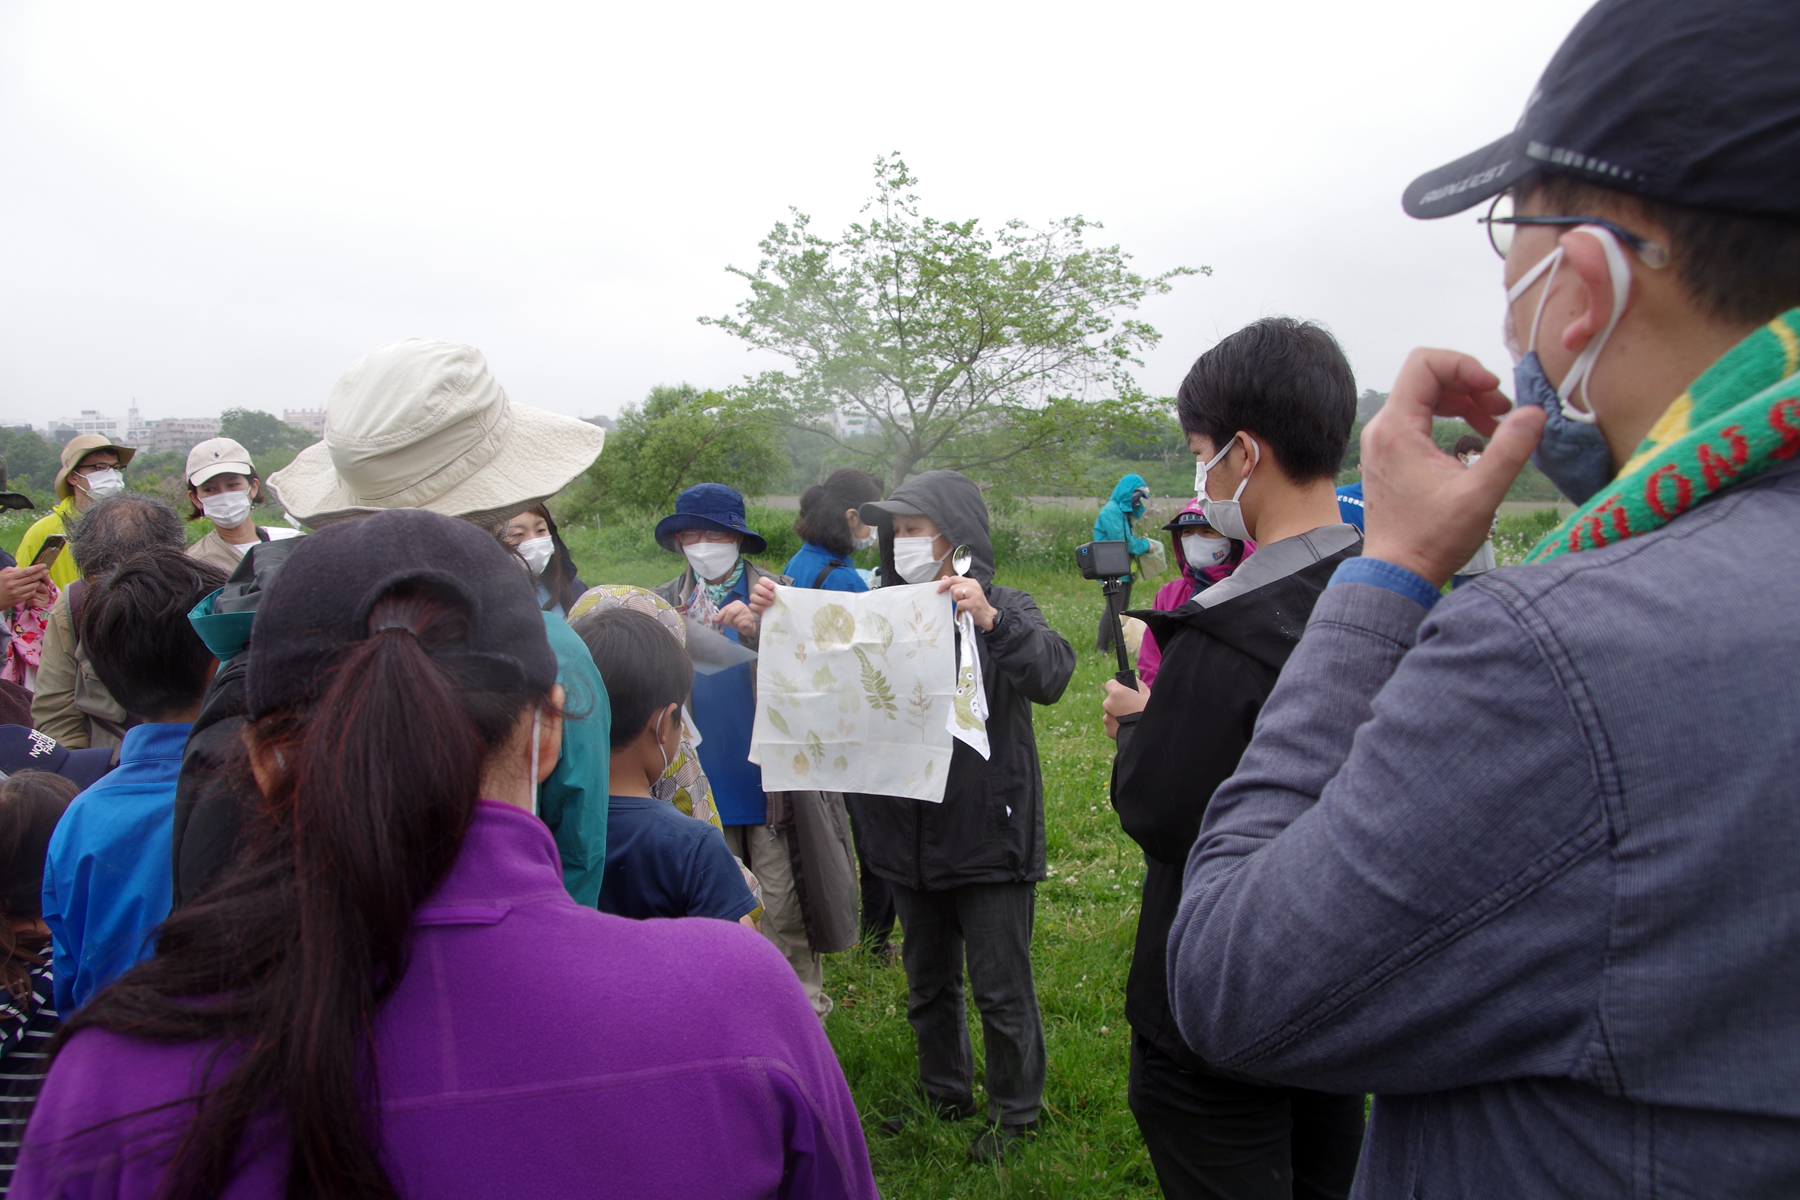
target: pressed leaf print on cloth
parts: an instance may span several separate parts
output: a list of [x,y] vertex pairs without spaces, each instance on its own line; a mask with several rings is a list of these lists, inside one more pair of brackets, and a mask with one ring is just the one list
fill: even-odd
[[[762,766],[765,789],[772,791],[808,789],[861,792],[941,802],[954,740],[946,725],[955,721],[956,668],[951,603],[932,583],[850,594],[778,586],[776,603],[763,617],[761,636],[765,651],[758,661],[759,706],[752,735],[751,758]],[[787,647],[788,653],[767,653],[771,646]],[[804,646],[804,658],[791,651]]]

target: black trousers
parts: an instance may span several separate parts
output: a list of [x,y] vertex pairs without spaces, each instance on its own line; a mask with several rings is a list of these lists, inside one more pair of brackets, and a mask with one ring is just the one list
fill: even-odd
[[1105,652],[1112,648],[1113,613],[1123,614],[1129,608],[1132,583],[1128,581],[1122,584],[1118,592],[1108,599],[1108,607],[1103,608],[1098,629],[1096,647],[1100,651]]
[[1169,1200],[1340,1200],[1348,1196],[1360,1154],[1365,1121],[1363,1096],[1320,1093],[1297,1088],[1269,1087],[1183,1070],[1145,1038],[1134,1034],[1127,1098],[1146,1144],[1163,1194]]
[[909,987],[908,1019],[915,1033],[921,1085],[928,1096],[940,1102],[972,1103],[973,1059],[963,986],[965,966],[983,1032],[989,1122],[1020,1126],[1038,1120],[1047,1070],[1044,1038],[1030,955],[1035,909],[1034,883],[967,884],[942,890],[918,890],[894,883],[893,891],[904,936],[900,951]]

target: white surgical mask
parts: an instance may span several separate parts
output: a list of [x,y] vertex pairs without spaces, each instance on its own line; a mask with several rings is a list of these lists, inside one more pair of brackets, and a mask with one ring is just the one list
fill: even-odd
[[711,582],[721,578],[730,571],[738,558],[739,548],[737,542],[698,542],[681,547],[683,552],[693,570],[702,581]]
[[85,487],[91,498],[97,500],[117,494],[124,490],[125,482],[122,473],[111,467],[84,476]]
[[248,518],[251,508],[250,494],[247,490],[222,492],[204,497],[201,501],[202,512],[215,526],[227,529],[236,529]]
[[872,534],[864,537],[853,537],[852,542],[853,551],[860,551],[865,550],[875,545],[877,539],[876,535]]
[[1222,537],[1211,537],[1195,533],[1182,535],[1181,542],[1184,555],[1190,566],[1195,569],[1220,566],[1230,557],[1231,541]]
[[1197,464],[1196,479],[1196,490],[1201,510],[1209,525],[1227,539],[1248,540],[1250,535],[1241,512],[1240,498],[1254,469],[1260,462],[1260,448],[1253,437],[1246,436],[1252,451],[1252,459],[1232,497],[1228,500],[1213,499],[1208,496],[1205,487],[1207,472],[1221,461],[1230,451],[1236,439],[1229,441],[1211,460]]
[[936,539],[931,537],[894,538],[893,547],[894,567],[904,581],[914,584],[929,582],[935,577],[942,560],[932,552]]
[[554,551],[554,543],[552,538],[548,535],[521,541],[515,548],[524,559],[533,575],[541,575],[548,566]]

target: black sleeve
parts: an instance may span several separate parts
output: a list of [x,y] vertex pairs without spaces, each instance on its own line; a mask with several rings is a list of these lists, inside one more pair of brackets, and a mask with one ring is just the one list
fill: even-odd
[[1112,802],[1126,833],[1154,860],[1180,867],[1186,862],[1212,794],[1234,771],[1250,740],[1257,715],[1275,676],[1267,667],[1199,631],[1183,630],[1171,640],[1148,703],[1135,724],[1122,729],[1112,775]]
[[1019,693],[1041,706],[1057,703],[1072,676],[1076,662],[1073,649],[1064,637],[1052,629],[1029,594],[1010,588],[991,588],[988,594],[989,602],[1001,611],[995,630],[983,635],[995,669],[1006,676]]
[[244,717],[244,655],[240,655],[216,674],[184,749],[174,805],[172,848],[172,906],[177,909],[197,896],[237,854],[245,810],[255,797],[243,794],[250,784],[242,772],[227,769],[240,749]]

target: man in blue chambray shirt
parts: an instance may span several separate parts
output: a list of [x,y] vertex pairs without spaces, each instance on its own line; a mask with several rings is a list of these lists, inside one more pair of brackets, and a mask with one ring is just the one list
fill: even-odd
[[[1515,133],[1414,183],[1403,202],[1414,217],[1442,217],[1494,199],[1488,227],[1502,256],[1519,408],[1510,415],[1497,378],[1463,353],[1416,350],[1363,439],[1368,528],[1364,554],[1338,569],[1263,711],[1238,771],[1214,794],[1189,863],[1169,945],[1170,1001],[1185,1040],[1211,1063],[1290,1086],[1376,1092],[1356,1196],[1800,1196],[1800,676],[1792,656],[1800,519],[1800,74],[1800,26],[1790,6],[1746,0],[1602,0],[1558,50]],[[1439,588],[1484,539],[1498,503],[1528,456],[1580,507],[1528,557],[1441,598]],[[1463,416],[1494,439],[1479,464],[1465,469],[1431,443],[1432,415]]]

